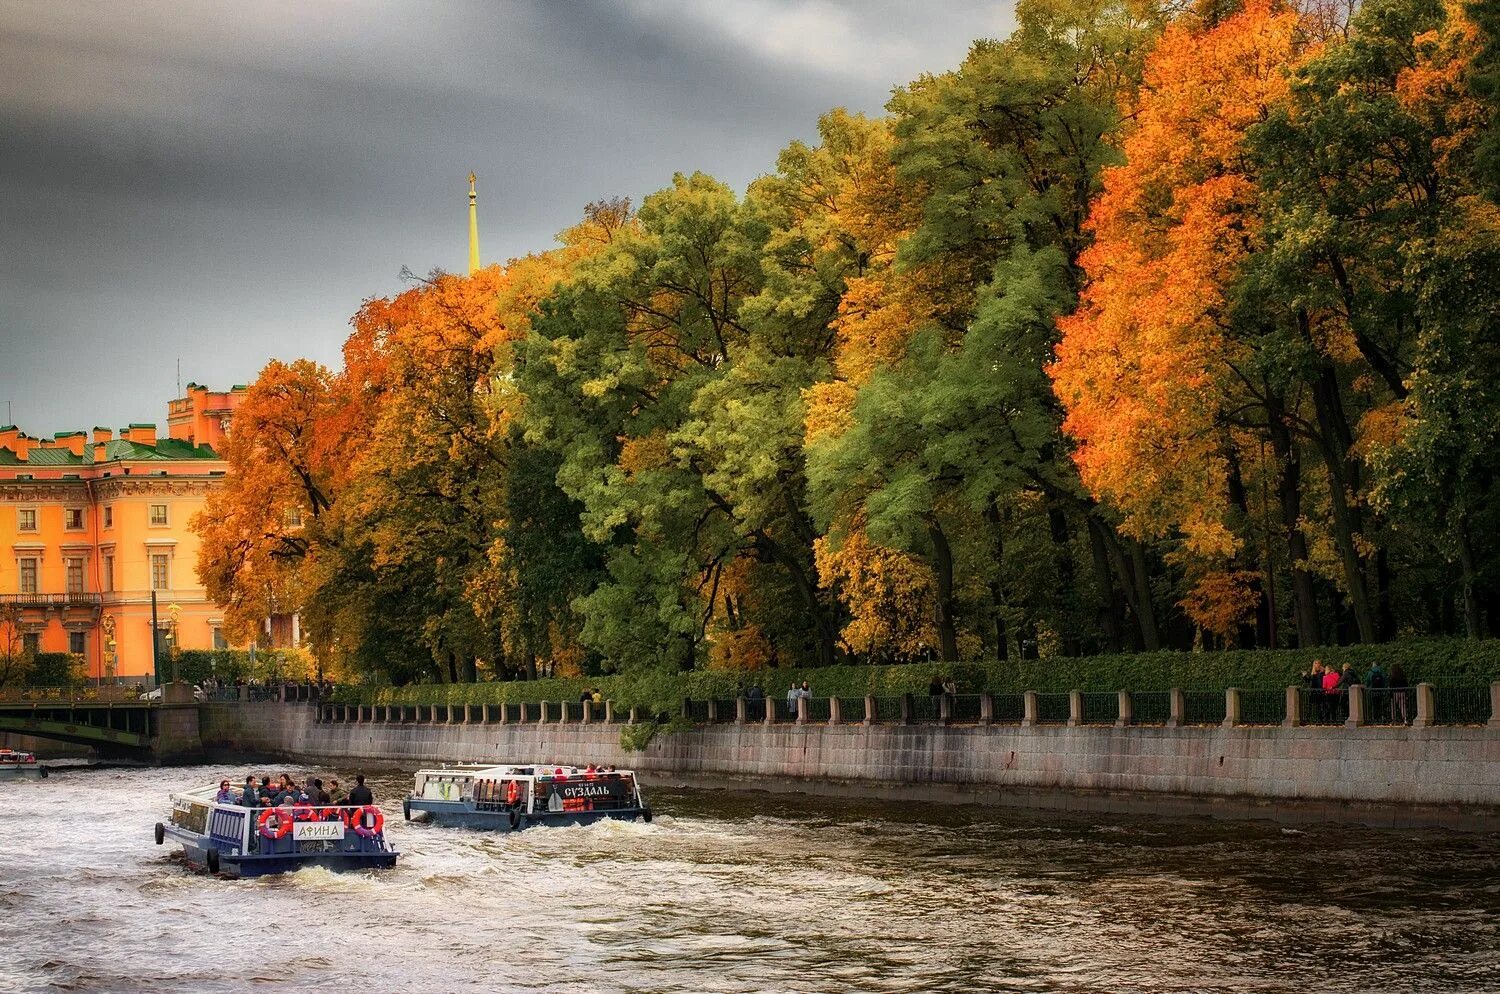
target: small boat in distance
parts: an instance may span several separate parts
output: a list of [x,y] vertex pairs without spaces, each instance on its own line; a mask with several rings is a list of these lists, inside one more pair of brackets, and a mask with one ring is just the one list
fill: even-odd
[[315,806],[304,803],[254,808],[214,801],[219,787],[212,785],[172,795],[171,820],[155,824],[155,842],[161,846],[168,837],[181,844],[183,856],[192,866],[230,877],[251,877],[318,866],[337,871],[393,867],[399,854],[384,837],[384,815],[376,805]]
[[417,771],[412,794],[403,801],[403,813],[408,820],[425,820],[440,824],[512,832],[531,825],[575,825],[610,819],[650,821],[653,813],[643,798],[634,772],[626,770],[566,767],[549,764],[499,765],[467,764]]
[[49,775],[46,767],[40,765],[32,753],[12,750],[8,748],[0,748],[0,780],[32,778],[45,778]]

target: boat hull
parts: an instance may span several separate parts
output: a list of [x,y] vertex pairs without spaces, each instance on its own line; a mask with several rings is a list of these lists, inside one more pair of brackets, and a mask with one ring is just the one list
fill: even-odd
[[410,798],[402,803],[408,820],[448,826],[498,832],[510,832],[538,826],[586,825],[606,820],[650,821],[651,815],[649,808],[628,808],[593,811],[546,811],[530,813],[516,812],[514,819],[508,810],[479,810],[469,802]]
[[45,779],[48,775],[47,769],[37,764],[5,764],[0,766],[0,781],[9,780],[32,779]]
[[171,825],[162,825],[164,837],[180,844],[182,857],[192,868],[231,878],[246,878],[285,873],[311,867],[319,867],[337,872],[392,868],[400,854],[396,850],[382,848],[374,841],[355,849],[331,849],[320,851],[297,851],[240,853],[205,836]]

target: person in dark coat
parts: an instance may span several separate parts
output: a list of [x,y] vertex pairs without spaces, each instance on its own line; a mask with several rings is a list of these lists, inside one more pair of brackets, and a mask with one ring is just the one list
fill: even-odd
[[1388,680],[1391,696],[1391,716],[1393,721],[1398,720],[1404,725],[1409,723],[1408,705],[1409,691],[1409,684],[1403,666],[1399,662],[1392,665]]
[[365,785],[365,776],[361,774],[356,774],[356,786],[350,790],[347,802],[350,805],[357,805],[362,806],[374,804],[373,792]]
[[248,808],[260,807],[260,795],[255,777],[251,775],[246,777],[241,796],[241,805]]

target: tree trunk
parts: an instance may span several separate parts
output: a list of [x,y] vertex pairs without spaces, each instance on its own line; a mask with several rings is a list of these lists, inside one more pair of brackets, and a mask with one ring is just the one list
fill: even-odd
[[755,539],[760,548],[783,566],[791,576],[814,625],[817,650],[818,665],[823,666],[833,665],[836,661],[838,636],[833,618],[820,596],[817,585],[795,553],[783,543],[762,532],[756,532]]
[[[1233,564],[1238,568],[1255,575],[1249,585],[1256,595],[1255,610],[1252,621],[1240,625],[1235,640],[1239,646],[1266,646],[1269,642],[1269,629],[1265,592],[1259,577],[1263,574],[1259,547],[1253,543],[1246,542]],[[1242,519],[1248,523],[1253,521],[1239,460],[1234,450],[1231,446],[1226,453],[1228,470],[1226,482],[1229,500],[1238,511]]]
[[1088,515],[1087,521],[1096,580],[1100,590],[1100,622],[1105,635],[1108,652],[1117,653],[1122,651],[1122,630],[1120,598],[1109,565],[1108,554],[1101,531],[1106,526],[1093,515]]
[[1477,573],[1473,548],[1469,534],[1466,520],[1461,519],[1457,531],[1457,541],[1461,571],[1461,579],[1462,605],[1466,637],[1476,639],[1482,637],[1481,618],[1478,595],[1476,587]]
[[[1075,567],[1072,550],[1072,532],[1064,509],[1057,500],[1048,500],[1048,516],[1050,535],[1057,553],[1059,566],[1058,583],[1055,595],[1060,608],[1075,589]],[[1064,631],[1059,633],[1063,641],[1062,654],[1066,656],[1077,656],[1081,654],[1076,633]],[[1058,611],[1059,617],[1064,612]]]
[[1360,529],[1360,515],[1349,499],[1357,478],[1349,459],[1352,437],[1344,412],[1336,377],[1331,367],[1325,365],[1320,371],[1312,391],[1321,437],[1321,449],[1328,472],[1334,535],[1359,641],[1369,643],[1378,641],[1378,631],[1365,573],[1365,564],[1358,550],[1355,537]]
[[1306,537],[1300,529],[1301,507],[1301,469],[1299,448],[1295,445],[1285,421],[1285,410],[1280,396],[1268,391],[1268,431],[1279,470],[1277,487],[1283,528],[1288,549],[1294,601],[1294,611],[1299,647],[1306,648],[1321,644],[1322,637],[1313,577],[1308,568],[1309,552]]
[[989,586],[994,614],[994,656],[997,661],[1005,661],[1008,657],[1008,634],[1004,615],[1005,599],[1001,578],[1004,561],[1004,519],[996,503],[992,500],[986,508],[986,518],[993,531],[993,572]]
[[953,561],[952,552],[945,534],[935,520],[928,519],[928,534],[933,546],[933,564],[937,585],[936,621],[939,634],[941,657],[944,662],[954,662],[958,660],[953,600]]
[[[1147,651],[1155,651],[1161,647],[1149,586],[1149,581],[1145,574],[1144,559],[1138,544],[1128,539],[1121,539],[1108,523],[1101,520],[1099,533],[1114,569],[1120,580],[1126,600],[1136,621],[1141,647]],[[1133,569],[1125,557],[1121,542],[1128,542],[1134,547],[1131,551],[1133,559],[1139,557],[1141,567],[1139,571]]]
[[1143,639],[1148,651],[1160,650],[1161,642],[1156,619],[1148,569],[1142,544],[1138,541],[1132,538],[1127,540],[1130,549],[1133,572],[1133,578],[1137,588],[1137,596],[1141,605],[1141,622]]

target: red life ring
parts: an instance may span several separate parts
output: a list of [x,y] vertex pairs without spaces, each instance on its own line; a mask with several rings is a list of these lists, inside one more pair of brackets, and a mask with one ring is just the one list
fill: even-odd
[[[283,838],[292,831],[294,819],[286,813],[276,808],[267,808],[260,816],[258,822],[258,828],[261,835],[268,839],[279,839]],[[274,823],[267,825],[274,818]]]
[[[348,809],[346,816],[346,826],[362,837],[369,838],[382,833],[384,825],[384,816],[380,809],[372,804],[367,806]],[[371,824],[367,826],[364,819],[367,814],[372,818]]]
[[520,797],[520,789],[518,781],[510,780],[506,790],[506,800],[508,804],[513,805],[518,804]]

